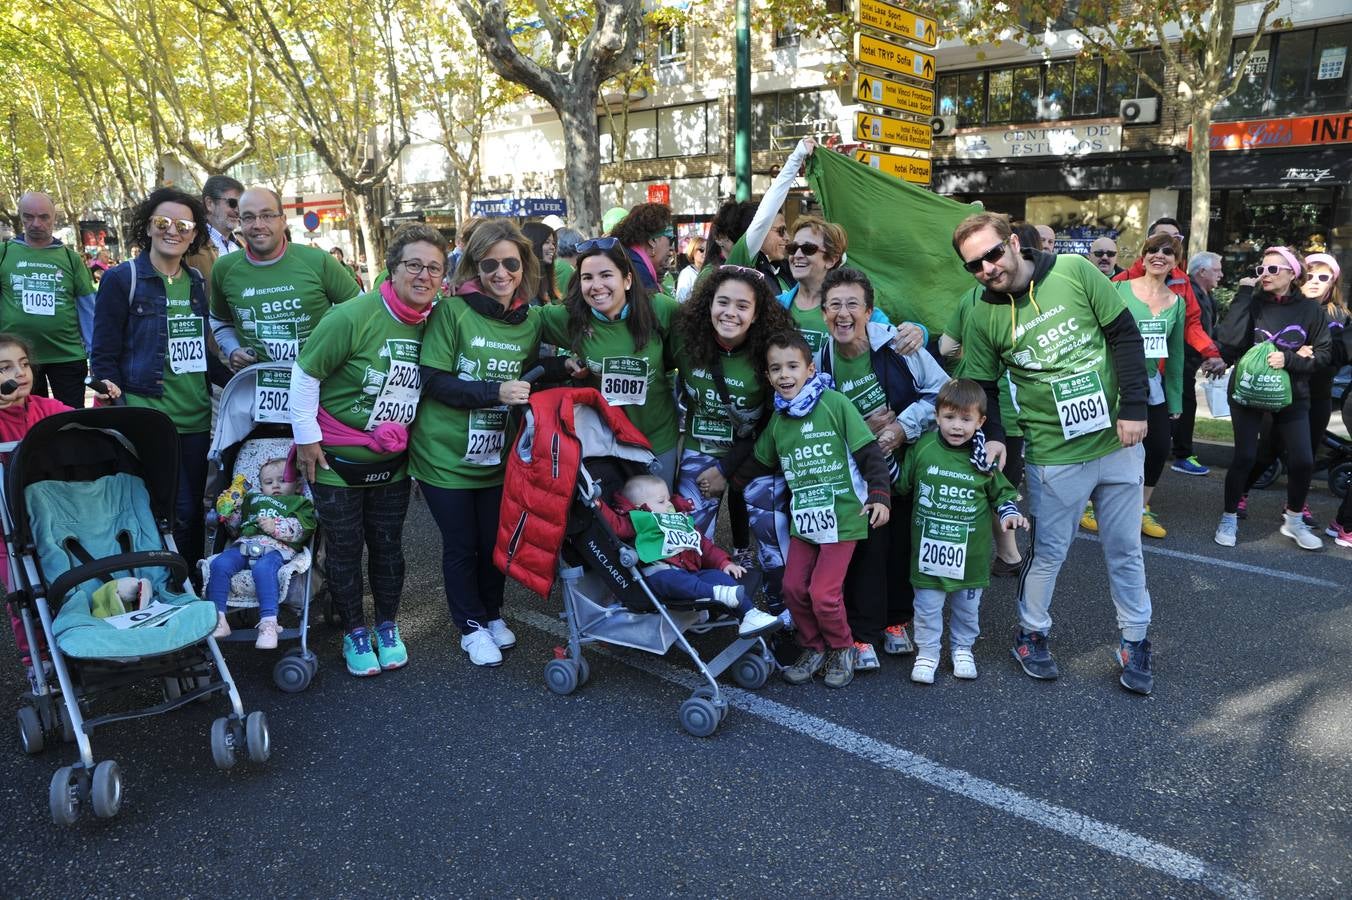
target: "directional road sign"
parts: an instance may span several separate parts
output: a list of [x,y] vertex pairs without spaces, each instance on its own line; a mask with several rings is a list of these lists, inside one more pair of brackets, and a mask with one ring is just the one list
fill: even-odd
[[855,12],[855,23],[929,47],[935,47],[937,43],[937,20],[881,0],[858,0]]
[[906,120],[862,112],[857,112],[855,120],[855,136],[857,140],[923,150],[931,150],[933,133],[931,127]]
[[935,58],[928,54],[901,46],[861,32],[856,32],[854,44],[854,57],[858,64],[871,66],[890,72],[929,82],[935,81]]
[[856,99],[863,102],[925,117],[934,116],[934,91],[871,75],[859,75],[856,80]]
[[871,167],[913,183],[928,187],[932,179],[931,162],[928,158],[912,157],[858,150],[854,152],[855,159]]

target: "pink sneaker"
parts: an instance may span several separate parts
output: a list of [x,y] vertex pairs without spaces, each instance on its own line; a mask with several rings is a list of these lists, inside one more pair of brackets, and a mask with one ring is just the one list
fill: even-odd
[[1347,548],[1352,548],[1352,532],[1343,529],[1341,525],[1336,521],[1331,522],[1326,530],[1326,534],[1333,539],[1336,545]]
[[261,650],[272,650],[277,648],[279,629],[277,620],[274,616],[261,618],[257,627],[257,635],[255,647]]

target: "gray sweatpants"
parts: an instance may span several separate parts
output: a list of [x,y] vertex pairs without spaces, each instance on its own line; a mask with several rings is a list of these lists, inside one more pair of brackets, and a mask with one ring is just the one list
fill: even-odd
[[1052,626],[1050,607],[1058,573],[1065,560],[1087,502],[1092,498],[1119,628],[1126,641],[1144,640],[1151,618],[1151,601],[1146,586],[1141,541],[1142,495],[1144,448],[1139,444],[1088,462],[1053,466],[1026,466],[1030,514],[1033,520],[1033,550],[1021,576],[1018,604],[1020,624],[1024,631],[1048,632]]

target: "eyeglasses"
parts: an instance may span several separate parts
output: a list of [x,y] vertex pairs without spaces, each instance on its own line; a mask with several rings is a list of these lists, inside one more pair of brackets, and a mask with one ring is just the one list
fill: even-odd
[[806,242],[800,243],[795,241],[791,241],[786,244],[786,253],[791,257],[800,252],[805,257],[811,257],[823,249],[820,245],[810,242]]
[[515,273],[521,270],[522,264],[520,260],[514,257],[499,260],[492,258],[486,258],[478,261],[477,267],[481,275],[489,275],[496,271],[500,266],[510,273]]
[[1091,252],[1097,258],[1114,258],[1118,255],[1116,250],[1096,250]]
[[283,214],[278,212],[264,212],[259,214],[247,213],[240,215],[241,224],[245,226],[250,226],[257,222],[261,222],[266,225],[270,225],[279,219],[284,218]]
[[238,209],[239,203],[238,198],[212,197],[208,197],[214,202],[223,202],[232,210]]
[[415,277],[425,272],[432,278],[439,278],[445,271],[444,266],[437,264],[425,264],[417,260],[401,260],[400,263],[405,269],[408,274]]
[[1332,273],[1324,272],[1319,273],[1310,273],[1309,278],[1313,281],[1321,283],[1327,283],[1333,280],[1333,276]]
[[765,279],[765,275],[757,269],[736,265],[726,264],[719,267],[719,271],[746,275],[754,277],[763,282]]
[[171,227],[176,229],[179,234],[189,234],[195,230],[196,226],[195,221],[182,219],[176,220],[166,216],[156,215],[149,218],[148,222],[151,228],[162,233],[170,232]]
[[1146,248],[1145,255],[1158,254],[1164,255],[1172,257],[1176,254],[1173,244],[1165,244],[1160,247]]
[[985,263],[993,264],[999,261],[1004,255],[1008,240],[1007,238],[976,259],[963,262],[963,268],[968,272],[974,274],[980,271]]
[[837,313],[844,310],[854,314],[866,308],[866,304],[860,300],[852,299],[844,302],[837,300],[828,301],[822,304],[823,310],[829,313]]
[[576,245],[576,250],[579,255],[583,253],[589,252],[594,249],[605,251],[612,249],[617,246],[619,242],[617,238],[613,237],[602,237],[586,240]]
[[1294,271],[1290,266],[1273,264],[1265,265],[1260,265],[1255,266],[1255,275],[1259,277],[1266,275],[1277,275],[1281,270]]

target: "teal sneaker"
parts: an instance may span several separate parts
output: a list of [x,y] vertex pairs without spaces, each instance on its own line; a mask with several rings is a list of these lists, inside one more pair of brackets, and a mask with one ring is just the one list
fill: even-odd
[[376,649],[381,669],[388,671],[401,668],[408,663],[408,655],[406,647],[400,636],[398,625],[392,621],[388,621],[376,626]]
[[379,674],[382,668],[376,654],[372,647],[370,634],[366,628],[360,627],[345,634],[343,640],[343,656],[348,672],[356,677],[365,677]]

